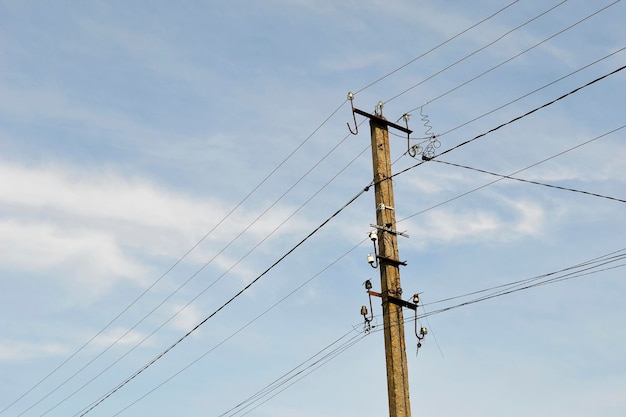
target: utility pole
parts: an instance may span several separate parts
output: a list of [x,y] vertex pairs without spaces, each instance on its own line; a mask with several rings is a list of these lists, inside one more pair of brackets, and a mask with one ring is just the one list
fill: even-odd
[[402,290],[400,282],[399,265],[399,255],[396,231],[396,221],[390,155],[390,148],[387,124],[380,115],[381,120],[370,117],[371,143],[375,191],[376,215],[377,225],[386,229],[378,229],[378,247],[382,302],[389,405],[390,417],[411,417],[411,412],[409,396],[408,371],[405,342],[403,312],[401,306],[389,301],[389,296],[401,298]]
[[409,395],[408,374],[404,329],[403,306],[415,310],[418,305],[403,300],[400,279],[399,266],[407,263],[399,261],[398,240],[396,228],[396,220],[391,165],[391,159],[388,126],[408,134],[412,132],[406,128],[387,121],[382,115],[382,103],[378,103],[377,113],[373,115],[352,107],[354,113],[370,118],[371,145],[375,192],[376,218],[378,249],[376,260],[369,260],[372,265],[377,264],[380,270],[381,284],[381,294],[368,290],[371,304],[371,295],[380,296],[382,300],[389,410],[390,417],[411,417],[411,411]]

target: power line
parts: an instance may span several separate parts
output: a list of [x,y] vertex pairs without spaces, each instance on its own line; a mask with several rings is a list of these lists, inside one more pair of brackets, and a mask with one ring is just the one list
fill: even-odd
[[[580,272],[573,272],[546,280],[531,284],[526,285],[511,289],[501,291],[451,306],[432,311],[420,317],[430,316],[473,304],[491,299],[540,286],[551,284],[584,276],[586,276],[619,268],[626,266],[626,262],[621,264],[609,267],[597,269],[587,268]],[[624,256],[619,258],[619,260],[625,260],[626,256]]]
[[[153,330],[121,356],[79,387],[44,412],[41,416],[44,416],[72,397],[110,369],[156,333],[188,307],[213,286],[218,281],[226,275],[279,230],[283,226],[348,168],[370,147],[368,146],[359,153],[354,158],[329,180],[324,184],[285,219],[261,240],[250,249],[232,265],[189,301],[166,320]],[[202,266],[195,272],[165,300],[163,301],[123,335],[110,345],[109,348],[120,340],[142,322],[168,299],[196,276],[225,249],[222,249],[219,253]],[[239,237],[263,216],[270,209],[268,208],[240,233],[235,239]],[[75,373],[52,392],[57,390],[84,369],[87,365]],[[300,178],[300,181],[320,163],[318,163]],[[341,143],[340,141],[326,156],[333,152]],[[292,186],[283,196],[293,188]],[[21,415],[29,410],[25,410]],[[44,397],[48,397],[51,393]],[[270,207],[277,203],[275,202]]]
[[[618,129],[613,130],[615,131],[609,132],[603,135],[590,140],[584,143],[585,144],[604,136],[608,135],[608,134],[620,129],[622,128],[620,128]],[[140,399],[144,398],[147,395],[152,392],[156,389],[164,384],[165,382],[164,383],[158,386],[158,387],[151,391],[147,394],[143,395],[145,396],[140,398]],[[574,149],[583,145],[584,144],[580,144],[568,150],[568,151]],[[137,399],[137,401],[122,410],[123,411],[134,404],[138,401]],[[175,376],[179,374],[177,372],[177,374],[168,379],[166,382],[168,381]],[[546,160],[552,159],[553,158],[557,156],[554,156],[547,159]],[[560,155],[566,152],[566,151],[564,151],[557,155]],[[428,313],[428,315],[434,314],[433,313],[433,312]],[[190,366],[191,366],[191,364],[184,368],[186,369]],[[200,358],[197,359],[197,360],[192,363],[192,364],[199,360]],[[364,189],[365,190],[366,190],[370,187],[369,186]],[[592,84],[590,83],[586,84],[588,85]],[[492,296],[488,297],[491,298],[492,298]],[[183,371],[181,369],[181,371],[179,373]],[[626,127],[626,126],[622,126],[625,127]],[[372,185],[371,183],[370,186]],[[566,94],[565,96],[567,96]],[[405,220],[404,218],[403,220]],[[243,330],[242,328],[241,330]],[[247,328],[247,325],[246,326]]]
[[[522,95],[499,106],[485,113],[448,130],[442,133],[437,134],[436,137],[438,138],[448,134],[465,126],[500,110],[506,107],[559,82],[574,75],[619,53],[626,50],[626,46],[619,49],[593,61],[567,74]],[[407,114],[417,110],[426,105],[431,103],[436,100],[468,83],[468,81],[433,99],[431,99],[421,106],[411,110],[405,114]],[[418,145],[428,141],[429,137],[417,138],[410,137],[411,140],[417,140],[421,141]],[[390,131],[389,134],[399,137],[406,138],[406,136],[400,135]]]
[[563,99],[580,91],[585,88],[590,86],[600,81],[625,69],[626,65],[619,68],[609,73],[595,79],[563,95],[510,120],[501,124],[496,127],[491,129],[461,143],[440,153],[431,158],[427,158],[392,175],[394,177],[405,173],[433,159],[453,151],[483,137],[496,131],[508,125],[518,121],[526,117]]
[[355,92],[355,95],[374,85],[399,71],[420,59],[424,57],[464,34],[472,29],[473,29],[504,11],[513,5],[519,2],[519,0],[515,0],[483,19],[465,29],[441,43],[414,58],[406,63],[386,74],[368,84]]
[[611,252],[589,260],[551,272],[520,280],[515,281],[460,295],[449,297],[432,302],[424,304],[426,306],[437,304],[471,296],[495,290],[505,290],[510,287],[522,285],[558,274],[593,265],[601,262],[622,260],[626,255],[622,253],[626,251],[626,247],[618,250]]
[[[268,174],[241,200],[215,225],[207,232],[189,249],[181,256],[163,273],[128,305],[119,313],[115,316],[99,331],[67,358],[45,376],[0,411],[0,415],[5,412],[47,380],[89,345],[151,290],[166,276],[185,259],[205,240],[237,210],[300,149],[341,109],[346,102],[345,100],[325,119]],[[89,365],[124,337],[123,335],[111,345],[85,365],[85,367]],[[66,381],[25,411],[29,410],[53,393],[64,384]],[[172,293],[164,302],[173,295]],[[144,317],[140,322],[146,318]]]
[[[444,68],[438,71],[416,84],[415,84],[383,102],[386,104],[403,95],[422,84],[453,67],[491,46],[498,42],[510,34],[534,21],[567,2],[569,0],[562,0],[561,2],[551,7],[545,11],[527,21],[504,33],[493,41],[474,51],[468,54]],[[411,110],[410,112],[415,110]]]
[[300,290],[316,278],[326,271],[366,241],[369,239],[367,238],[351,248],[333,261],[317,273],[302,283],[300,285],[259,314],[243,326],[205,352],[181,369],[128,405],[113,415],[116,416],[133,406],[157,390],[208,355],[224,344],[235,336],[240,333],[280,304]]
[[[433,160],[436,162],[465,169],[483,173],[499,177],[504,179],[508,179],[547,187],[552,188],[584,194],[616,201],[626,203],[626,200],[590,192],[576,189],[538,182],[496,173],[488,171],[459,164],[438,160]],[[626,126],[625,124],[622,128]]]
[[[128,308],[124,310],[112,321],[99,333],[95,336],[94,337],[94,338],[98,336],[103,331],[115,321],[122,314],[129,308],[134,304],[132,304],[128,306]],[[62,363],[59,367],[63,366],[63,364],[64,364],[68,361],[79,352],[80,352],[80,350],[78,351],[73,355],[69,358],[68,357],[67,361]],[[18,397],[18,401],[17,399],[16,401],[7,407],[8,408],[12,406],[12,405],[16,403],[15,402],[19,401],[20,400],[19,399],[23,398],[23,396],[19,398]],[[186,256],[188,255],[186,254],[181,258],[177,262],[183,261],[181,260]],[[146,290],[146,292],[150,290],[154,284]],[[93,338],[88,342],[83,347],[90,343],[93,339]],[[143,294],[135,300],[135,302],[140,298],[142,298],[140,297],[144,295]],[[167,271],[163,276],[168,273],[171,269]],[[190,249],[191,252],[195,247],[195,246]],[[176,266],[176,265],[175,263],[172,267],[172,268]],[[57,372],[55,371],[57,370],[53,371],[50,375],[55,372]],[[270,176],[275,172],[274,170]],[[37,386],[40,384],[37,384],[33,389]],[[334,112],[336,113],[339,108]],[[40,382],[40,383],[44,381],[45,379],[41,381]],[[28,394],[28,392],[25,394],[24,395]],[[161,278],[163,277],[159,278],[159,281]],[[277,169],[280,167],[275,168]],[[3,410],[4,411],[7,409]],[[199,241],[198,243],[200,243]],[[307,139],[308,141],[308,138]],[[243,204],[243,201],[242,202]],[[156,285],[156,282],[155,283]],[[145,292],[144,293],[145,295]]]
[[[626,125],[620,127],[593,138],[569,148],[533,164],[518,170],[508,175],[512,176],[560,156],[566,153],[576,149],[597,140],[623,129]],[[398,223],[419,215],[465,196],[503,180],[505,178],[499,178],[495,180],[458,195],[414,214],[407,216],[400,220],[398,220]]]
[[158,355],[144,365],[107,393],[94,402],[84,411],[79,414],[80,417],[86,415],[120,389],[126,385],[163,357],[169,352],[203,325],[245,292],[304,243],[361,196],[361,195],[369,190],[368,186],[355,195],[346,203],[323,222],[315,229],[299,242],[279,258],[265,270],[218,308]]
[[[601,268],[619,261],[626,260],[625,248],[568,267],[529,278],[514,281],[456,296],[451,297],[428,303],[423,304],[424,307],[488,292],[492,293],[471,300],[418,315],[417,319],[423,318],[473,304],[490,299],[520,291],[592,274],[603,272],[610,269],[626,266],[626,264],[617,265]],[[290,387],[301,379],[294,379],[303,373],[305,369],[311,368],[318,363],[320,364],[310,371],[311,373],[327,363],[316,359],[329,348],[348,336],[352,331],[351,330],[299,364],[255,393],[217,417],[232,416],[240,413],[256,404],[252,409],[248,410],[246,414],[273,398],[284,390],[276,391],[281,386],[292,380]],[[361,337],[355,336],[334,350],[343,352],[362,340],[368,334],[383,331],[382,327],[376,326],[368,333],[364,333]],[[416,318],[408,317],[403,320],[408,323]],[[304,368],[307,363],[311,364]]]
[[594,84],[625,69],[626,65],[595,79],[567,93],[566,93],[555,99],[531,110],[528,112],[517,117],[473,138],[443,152],[437,156],[440,156],[450,152],[473,141],[496,131],[506,126],[522,119],[565,98],[578,92],[581,90]]
[[[439,137],[446,135],[484,117],[504,108],[529,96],[577,73],[611,57],[625,50],[626,46],[615,51],[584,66],[542,86],[504,104],[490,111],[472,119],[442,133],[437,135]],[[468,81],[427,102],[430,103],[442,97],[468,83]],[[409,111],[409,113],[420,108],[418,107]],[[473,81],[476,77],[469,81]]]
[[[580,24],[598,14],[619,2],[621,0],[617,0],[612,3],[600,9],[567,27],[561,30],[528,48],[517,54],[507,59],[485,71],[477,75],[436,97],[417,107],[406,112],[406,113],[410,113],[419,109],[426,105],[431,103],[439,99],[489,73],[511,61],[525,54],[539,46],[547,42]],[[427,79],[406,90],[391,99],[396,98],[425,82]]]
[[[533,113],[538,110],[556,102],[566,97],[575,92],[579,91],[583,88],[593,84],[598,81],[623,69],[625,68],[623,67],[610,73],[604,76],[598,78],[566,94],[565,94],[558,98],[535,109],[530,111],[523,115],[518,117],[491,130],[468,141],[464,142],[461,144],[456,146],[456,147],[449,149],[441,154],[440,155],[447,153],[461,146],[479,138],[504,126],[520,119],[528,115]],[[122,386],[129,382],[130,380],[129,378],[128,382],[125,382],[112,392],[103,398],[100,402],[105,400],[109,396]],[[86,411],[89,412],[92,409],[100,403],[98,401],[93,407]],[[252,284],[262,276],[266,273],[263,273],[263,274],[256,278],[251,284]],[[168,350],[172,348],[186,337],[185,335],[180,341],[176,343],[170,348]],[[361,193],[369,188],[369,186],[356,196],[358,197]],[[214,313],[206,319],[204,320],[208,320],[208,318],[212,317],[215,313]],[[216,312],[220,310],[222,308],[226,306],[224,304],[224,306],[217,310]],[[131,377],[131,379],[135,377],[135,376],[139,374],[137,372],[136,375]],[[405,172],[407,171],[405,169],[405,171],[401,171],[400,173]],[[355,201],[356,197],[355,198],[350,201]],[[154,361],[158,360],[162,355],[155,360]],[[81,414],[81,416],[87,413],[86,412],[83,414]],[[203,323],[202,321],[200,325],[204,324]],[[140,370],[139,373],[144,371]],[[195,329],[195,327],[192,331],[192,333]],[[397,175],[396,173],[394,176]],[[186,334],[189,335],[190,333]]]
[[[55,373],[116,321],[158,283],[163,278],[177,266],[183,260],[236,210],[263,184],[320,129],[335,115],[345,102],[336,109],[302,142],[276,167],[242,200],[221,220],[182,256],[164,273],[141,294],[116,316],[101,330],[62,363],[45,377],[14,401],[2,410],[0,414],[12,406]],[[93,362],[125,336],[123,334],[121,337],[80,369],[79,371],[22,413],[21,415],[42,401],[61,387],[66,382]],[[134,326],[127,333],[133,329],[182,288],[182,286],[167,297]],[[274,205],[321,162],[321,160],[312,168],[281,196],[278,201],[274,202],[270,208]],[[473,27],[489,19],[515,3],[515,1],[499,11],[475,25]],[[234,239],[223,249],[218,253],[221,253],[233,243]],[[399,68],[398,70],[418,59],[418,57],[412,61]],[[195,275],[183,284],[183,286],[192,279]],[[361,91],[370,86],[365,86]],[[394,72],[387,74],[388,77]],[[327,154],[322,161],[329,155]],[[563,3],[559,3],[556,7]]]

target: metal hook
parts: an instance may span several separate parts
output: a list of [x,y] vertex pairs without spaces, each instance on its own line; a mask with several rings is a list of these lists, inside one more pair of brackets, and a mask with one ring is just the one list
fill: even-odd
[[[425,337],[428,332],[427,328],[425,327],[420,327],[419,332],[418,329],[418,308],[415,308],[414,312],[415,316],[414,315],[415,334],[419,342],[421,342]],[[413,302],[416,306],[420,303],[419,293],[417,293],[413,295]]]
[[358,134],[358,125],[356,119],[356,114],[355,116],[353,101],[354,97],[354,93],[350,92],[349,92],[347,96],[347,97],[351,104],[352,113],[354,121],[355,128],[354,132],[352,129],[349,123],[347,123],[347,125],[351,134],[356,135]]
[[415,146],[413,147],[410,146],[410,135],[408,132],[408,123],[410,116],[410,114],[406,113],[401,117],[405,120],[405,122],[407,129],[407,152],[411,157],[415,157],[417,154],[417,149]]

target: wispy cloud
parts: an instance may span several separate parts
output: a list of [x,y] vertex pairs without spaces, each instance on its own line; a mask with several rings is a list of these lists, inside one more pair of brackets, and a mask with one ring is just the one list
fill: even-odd
[[[129,178],[114,174],[86,173],[79,174],[66,167],[29,167],[0,161],[0,177],[10,179],[0,183],[0,202],[4,208],[0,214],[0,259],[4,266],[36,272],[42,272],[50,268],[63,272],[64,279],[84,286],[83,296],[105,294],[118,280],[128,280],[142,286],[151,279],[152,269],[145,265],[145,257],[178,258],[227,215],[227,211],[218,200],[196,198],[157,185],[145,179]],[[256,211],[245,210],[234,213],[227,223],[229,227],[219,227],[188,259],[202,265],[237,235],[237,231],[247,229],[241,244],[254,245],[272,233],[290,213],[290,209],[285,207],[273,209],[257,221],[261,208]],[[280,228],[273,237],[307,227],[302,222],[293,221]],[[235,261],[225,254],[215,260],[214,265],[225,270],[231,267]],[[243,265],[236,268],[237,275],[249,275],[248,269]]]
[[25,342],[3,339],[5,340],[0,340],[0,361],[10,362],[21,361],[36,358],[64,355],[69,351],[65,347],[60,344],[55,343]]

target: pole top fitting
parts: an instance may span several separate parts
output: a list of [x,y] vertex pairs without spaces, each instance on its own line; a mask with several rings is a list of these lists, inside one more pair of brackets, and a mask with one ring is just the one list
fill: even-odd
[[382,116],[382,111],[384,104],[382,101],[379,101],[377,104],[374,112],[376,116]]

